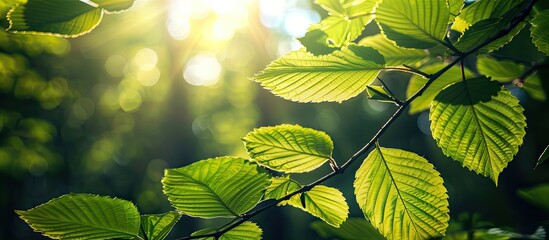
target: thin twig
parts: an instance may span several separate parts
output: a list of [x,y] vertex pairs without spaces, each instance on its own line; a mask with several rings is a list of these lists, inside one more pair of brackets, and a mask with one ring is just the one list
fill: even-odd
[[[280,202],[285,201],[298,194],[303,193],[339,174],[343,174],[345,170],[361,156],[367,152],[384,133],[404,111],[410,103],[425,92],[425,91],[432,83],[453,66],[459,62],[463,61],[465,57],[474,53],[483,47],[500,38],[506,35],[515,27],[527,17],[537,0],[530,0],[526,5],[522,12],[513,19],[511,21],[509,25],[495,35],[476,46],[464,52],[458,56],[451,62],[439,71],[429,76],[428,81],[416,93],[406,100],[402,102],[402,104],[388,120],[383,125],[367,144],[366,144],[354,154],[336,171],[332,172],[309,184],[303,186],[299,189],[279,199],[270,201],[269,203],[258,209],[252,211],[246,214],[241,215],[239,220],[231,224],[224,228],[213,233],[183,237],[175,240],[184,240],[211,237],[218,237],[252,218],[257,215],[275,206]],[[394,70],[411,71],[409,68],[404,70],[399,68]]]
[[402,101],[396,97],[396,96],[385,83],[381,78],[377,77],[378,81],[380,82],[390,95],[392,101],[393,101],[399,106],[403,105],[402,104]]

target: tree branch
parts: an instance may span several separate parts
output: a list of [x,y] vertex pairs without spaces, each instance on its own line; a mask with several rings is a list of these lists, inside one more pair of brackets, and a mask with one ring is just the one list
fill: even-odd
[[200,235],[183,237],[175,240],[182,240],[195,239],[209,237],[218,237],[252,218],[257,215],[275,206],[282,201],[288,200],[295,195],[309,191],[314,187],[328,180],[337,175],[341,174],[360,157],[365,154],[404,111],[412,101],[423,94],[428,87],[443,74],[456,64],[462,61],[468,56],[494,41],[506,35],[517,26],[520,22],[524,21],[529,14],[537,0],[529,0],[522,11],[517,16],[513,18],[508,26],[495,35],[476,46],[458,55],[453,61],[437,72],[433,74],[429,74],[414,71],[410,68],[384,68],[387,70],[396,70],[410,72],[418,74],[428,78],[428,81],[413,95],[402,103],[392,116],[387,120],[373,137],[360,149],[354,154],[338,169],[309,184],[305,185],[299,189],[279,199],[271,201],[262,207],[240,216],[239,220],[227,225],[223,228],[213,233]]

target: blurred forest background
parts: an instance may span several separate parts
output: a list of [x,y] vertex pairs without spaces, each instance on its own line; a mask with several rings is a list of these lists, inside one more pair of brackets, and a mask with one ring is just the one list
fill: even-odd
[[[397,106],[367,100],[366,93],[343,103],[300,104],[286,101],[264,90],[248,78],[279,56],[301,46],[295,39],[303,35],[310,23],[318,22],[325,12],[308,0],[137,0],[133,8],[122,14],[104,16],[102,23],[91,33],[75,39],[66,39],[48,36],[14,35],[0,30],[0,239],[38,239],[42,237],[15,215],[14,209],[28,209],[66,193],[91,193],[122,198],[134,202],[142,213],[161,213],[171,209],[159,183],[165,168],[180,167],[202,159],[227,155],[245,156],[245,150],[240,139],[253,128],[284,123],[295,123],[327,132],[335,142],[335,160],[343,162],[364,144],[373,135],[392,113]],[[512,91],[525,107],[528,124],[525,142],[516,158],[501,175],[498,188],[491,180],[464,169],[456,162],[444,156],[430,135],[428,113],[402,116],[381,139],[382,145],[413,151],[427,158],[441,173],[449,192],[452,221],[457,221],[468,213],[474,213],[493,226],[531,233],[539,226],[547,223],[549,213],[519,197],[517,190],[549,182],[549,163],[533,169],[538,157],[549,142],[549,103],[532,100],[519,89],[511,86]],[[315,218],[289,206],[272,210],[255,218],[264,231],[264,239],[314,239],[318,237],[309,225]],[[512,43],[496,53],[527,61],[538,60],[542,56],[532,44],[527,33],[523,31]],[[329,181],[328,185],[341,188],[351,206],[351,216],[363,216],[354,199],[352,185],[356,165],[345,174]],[[185,236],[198,229],[223,224],[224,220],[199,220],[184,216],[176,226],[170,238]],[[382,76],[397,94],[403,97],[409,76],[388,73]],[[296,177],[304,183],[308,183],[331,171],[327,165],[317,171]],[[8,25],[4,17],[14,0],[2,0],[0,4],[1,26],[5,29]],[[540,72],[544,89],[549,92],[549,70]],[[377,32],[375,26],[366,29],[365,35]]]

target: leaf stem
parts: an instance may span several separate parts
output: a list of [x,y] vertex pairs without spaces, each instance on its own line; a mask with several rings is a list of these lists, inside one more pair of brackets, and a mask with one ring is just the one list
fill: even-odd
[[383,68],[383,70],[392,71],[398,71],[411,73],[420,75],[426,78],[430,78],[431,75],[421,71],[418,69],[410,67],[406,65],[402,65],[404,66],[404,68],[400,67],[387,67]]
[[[343,174],[345,170],[370,149],[381,137],[385,132],[405,110],[411,102],[424,93],[429,86],[443,74],[456,64],[460,62],[463,69],[463,60],[468,56],[474,53],[483,47],[500,38],[506,35],[521,22],[524,21],[529,14],[537,0],[529,0],[520,14],[513,18],[508,26],[500,31],[495,35],[476,46],[460,54],[450,63],[440,70],[433,74],[427,74],[420,72],[413,71],[412,68],[384,68],[388,70],[396,70],[415,73],[428,78],[427,82],[415,93],[411,97],[404,101],[389,119],[385,122],[374,136],[361,148],[354,154],[336,171],[332,172],[309,184],[303,186],[299,189],[279,199],[271,201],[265,205],[240,216],[238,220],[228,225],[213,233],[183,237],[175,240],[184,240],[211,237],[218,237],[252,218],[257,215],[275,206],[280,202],[285,201],[298,194],[309,191],[314,187],[326,181],[339,174]],[[451,44],[447,47],[452,49],[453,45]]]

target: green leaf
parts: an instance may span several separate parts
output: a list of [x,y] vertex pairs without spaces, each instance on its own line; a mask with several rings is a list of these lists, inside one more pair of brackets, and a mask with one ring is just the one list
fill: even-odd
[[[511,61],[503,60],[498,60],[494,58],[487,55],[479,55],[477,59],[477,68],[480,73],[492,79],[501,82],[510,82],[518,78],[522,75],[525,70],[525,66]],[[529,94],[533,99],[540,101],[544,101],[546,98],[545,92],[541,85],[541,81],[538,74],[534,74],[524,79],[524,84],[521,86],[525,92]]]
[[522,1],[510,0],[482,0],[474,2],[462,10],[461,14],[457,17],[451,28],[451,29],[462,33],[472,25],[482,20],[490,18],[497,18],[503,15],[509,10],[515,7]]
[[259,201],[270,182],[267,174],[258,171],[257,165],[251,163],[241,158],[235,157],[219,157],[210,159],[199,161],[187,166],[175,169],[167,169],[162,180],[163,190],[174,207],[183,213],[195,217],[209,218],[222,217],[233,217],[238,216],[252,209]]
[[532,26],[531,27],[531,33],[532,41],[540,51],[549,56],[549,31],[546,30],[549,29],[549,9],[538,13],[530,22]]
[[310,52],[316,55],[321,55],[328,54],[339,48],[346,46],[359,36],[360,36],[364,28],[373,18],[372,11],[379,1],[375,0],[345,0],[341,1],[337,0],[320,0],[315,2],[328,11],[329,16],[322,20],[320,23],[312,24],[305,36],[298,39],[307,49]]
[[338,228],[329,225],[321,221],[316,221],[311,224],[311,226],[322,239],[333,239],[356,240],[361,240],[365,239],[370,240],[384,240],[385,238],[380,234],[378,230],[373,227],[370,222],[365,219],[361,218],[349,218]]
[[[252,222],[248,221],[239,225],[225,233],[216,239],[213,237],[197,238],[203,240],[258,240],[262,238],[262,229],[256,224]],[[201,235],[215,233],[216,229],[212,228],[207,229],[203,229],[195,232],[190,236],[194,236]]]
[[298,205],[293,201],[288,202],[290,205],[303,210],[319,218],[328,224],[338,228],[347,218],[349,213],[349,208],[343,195],[338,189],[321,185],[317,185],[310,190],[302,194],[302,196],[305,207],[302,206],[300,201]]
[[99,24],[102,18],[104,10],[113,11],[118,11],[123,10],[129,7],[133,4],[134,0],[100,0],[90,3],[85,3],[81,1],[69,0],[28,0],[28,2],[15,5],[7,15],[10,25],[7,31],[16,33],[44,34],[65,37],[77,37],[89,32]]
[[439,44],[446,35],[447,27],[449,16],[449,9],[446,0],[420,0],[416,1],[402,0],[385,0],[380,3],[376,10],[376,20],[385,35],[390,39],[396,42],[396,44],[402,47],[415,48],[429,48]]
[[459,15],[465,5],[464,0],[448,0],[449,12],[449,23],[453,22],[456,17],[457,16]]
[[177,223],[181,216],[177,211],[171,211],[163,214],[147,215],[141,215],[141,225],[146,237],[145,239],[152,240],[163,240],[168,235],[175,224]]
[[[516,15],[521,12],[516,8],[511,10],[503,16],[499,18],[492,18],[479,21],[466,30],[455,45],[456,48],[461,51],[466,51],[471,49],[481,43],[495,36],[501,31],[509,26]],[[522,29],[526,24],[525,22],[521,22],[516,26],[507,34],[505,36],[501,37],[478,50],[481,53],[489,53],[502,47],[511,41]]]
[[[288,176],[282,177],[276,177],[271,179],[271,185],[266,189],[264,199],[266,200],[271,199],[275,199],[277,200],[282,198],[289,194],[294,192],[300,189],[301,185],[297,182]],[[281,206],[288,204],[295,206],[300,206],[300,198],[299,200],[301,194],[296,194],[298,195],[293,196],[288,200],[280,202],[278,205]]]
[[430,110],[431,130],[438,146],[442,148],[444,154],[462,163],[462,165],[478,173],[491,178],[497,184],[498,176],[513,158],[522,142],[525,134],[526,120],[523,114],[524,109],[520,105],[518,99],[497,83],[483,77],[455,83],[443,90],[434,100]]
[[538,159],[538,163],[537,161],[535,168],[534,166],[534,170],[538,166],[544,162],[549,158],[549,153],[548,148],[549,150],[549,144],[544,150]]
[[254,80],[258,82],[265,88],[273,92],[274,94],[289,100],[300,102],[341,102],[357,95],[365,90],[366,86],[373,82],[381,69],[384,67],[384,59],[376,50],[366,47],[351,45],[349,47],[340,51],[336,51],[329,55],[319,56],[314,56],[307,52],[303,49],[289,53],[268,65],[266,69],[254,76]]
[[[427,88],[423,94],[410,103],[409,113],[412,114],[418,113],[423,111],[429,109],[431,103],[438,93],[451,84],[460,81],[462,77],[460,69],[458,66],[453,66],[443,74]],[[428,80],[419,75],[412,75],[409,83],[407,88],[406,95],[409,98],[425,85]],[[435,73],[447,65],[440,63],[437,64],[429,65],[422,68],[421,67],[421,71],[431,74]],[[465,73],[466,77],[472,77],[473,73],[467,69],[465,69]]]
[[549,212],[549,184],[541,184],[534,187],[526,189],[522,189],[518,191],[518,195],[520,196],[529,202]]
[[426,51],[417,49],[410,49],[398,47],[394,42],[388,39],[382,34],[377,34],[362,39],[359,43],[359,45],[373,48],[383,55],[387,66],[400,66],[404,64],[407,65],[412,65],[416,66],[423,63],[428,58],[428,54]]
[[388,239],[426,239],[444,236],[447,228],[449,219],[448,198],[441,176],[427,160],[414,153],[398,149],[382,148],[376,145],[375,149],[371,152],[357,171],[354,183],[355,195],[360,208],[372,224],[376,228]]
[[140,220],[139,214],[137,209],[131,202],[119,199],[86,194],[68,194],[51,200],[46,203],[26,211],[17,210],[16,213],[36,231],[41,233],[48,237],[55,239],[105,239],[120,238],[127,239],[139,236],[138,235]]
[[255,130],[247,134],[243,139],[246,148],[253,162],[257,162],[258,164],[277,171],[295,173],[308,172],[319,167],[331,158],[333,149],[333,142],[326,133],[309,128],[305,128],[298,125],[283,124],[271,127],[263,127]]
[[135,0],[90,0],[95,3],[100,7],[108,11],[108,13],[118,13],[122,11],[128,10],[129,8],[133,6]]
[[388,92],[386,90],[383,86],[368,86],[367,89],[367,94],[369,99],[376,100],[382,102],[390,102],[394,103],[394,97]]

